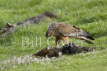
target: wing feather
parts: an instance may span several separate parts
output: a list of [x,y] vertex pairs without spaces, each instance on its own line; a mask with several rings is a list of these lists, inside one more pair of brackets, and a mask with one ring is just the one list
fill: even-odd
[[51,24],[51,27],[53,27],[55,31],[55,34],[61,36],[61,35],[71,37],[77,38],[79,37],[83,37],[93,40],[95,39],[91,36],[91,34],[83,30],[76,26],[70,24],[66,24],[62,22],[59,23],[57,23]]
[[60,27],[57,28],[57,31],[64,36],[70,36],[75,37],[80,35],[81,33],[81,29],[75,26],[68,24],[64,25],[61,26],[60,24]]

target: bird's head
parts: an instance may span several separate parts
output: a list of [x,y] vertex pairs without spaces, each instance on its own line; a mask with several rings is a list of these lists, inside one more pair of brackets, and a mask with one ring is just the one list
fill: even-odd
[[54,32],[52,30],[48,30],[45,34],[45,35],[47,38],[54,35]]
[[54,23],[50,24],[47,31],[45,35],[47,38],[51,36],[54,36],[55,35],[56,25],[57,24]]

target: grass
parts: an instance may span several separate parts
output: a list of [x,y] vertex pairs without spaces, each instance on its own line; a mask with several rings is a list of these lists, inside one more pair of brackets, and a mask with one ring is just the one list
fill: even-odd
[[[4,26],[7,22],[14,24],[17,22],[22,21],[28,18],[42,13],[46,11],[50,11],[55,13],[59,15],[60,17],[60,19],[46,19],[46,21],[42,21],[39,25],[30,25],[23,28],[21,27],[19,27],[17,31],[13,34],[5,38],[0,38],[0,61],[8,59],[14,56],[23,56],[23,55],[35,53],[37,51],[48,46],[47,42],[46,44],[46,39],[44,36],[48,26],[48,24],[55,21],[62,22],[62,21],[67,23],[76,25],[92,33],[96,40],[94,42],[96,43],[92,45],[89,44],[83,43],[79,40],[71,40],[76,43],[77,43],[82,46],[88,46],[97,47],[98,53],[96,51],[95,54],[79,54],[71,56],[63,56],[62,59],[59,58],[54,61],[49,62],[45,62],[37,63],[35,62],[31,64],[27,65],[18,65],[15,69],[11,68],[6,71],[56,71],[97,71],[95,70],[102,71],[100,70],[105,71],[107,70],[106,66],[107,66],[107,60],[106,53],[107,55],[107,50],[103,50],[101,49],[106,49],[107,45],[107,1],[105,0],[0,0],[0,27]],[[36,42],[38,42],[39,43],[40,39],[42,40],[41,47],[40,44],[37,45]],[[50,45],[53,45],[53,40],[50,40]],[[35,45],[33,46],[32,47],[32,42]],[[39,41],[34,41],[37,39]]]

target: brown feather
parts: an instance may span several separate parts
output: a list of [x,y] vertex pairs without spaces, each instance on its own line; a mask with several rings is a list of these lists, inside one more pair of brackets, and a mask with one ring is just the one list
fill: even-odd
[[[76,26],[70,24],[66,24],[64,22],[54,23],[50,25],[48,29],[48,32],[46,33],[48,35],[50,34],[51,36],[55,36],[56,37],[56,40],[61,40],[61,39],[57,39],[57,38],[62,38],[62,37],[72,37],[72,38],[77,38],[78,39],[86,40],[87,42],[88,40],[94,40],[94,38],[90,35],[91,34],[83,30]],[[83,39],[84,37],[85,39]],[[52,32],[50,33],[50,32]],[[62,39],[63,40],[63,39]],[[88,39],[88,40],[87,39]]]

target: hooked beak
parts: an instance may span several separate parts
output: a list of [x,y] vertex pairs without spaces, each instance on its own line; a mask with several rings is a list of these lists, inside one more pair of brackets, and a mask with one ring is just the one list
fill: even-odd
[[49,37],[48,32],[48,30],[45,34],[46,38],[48,38]]

